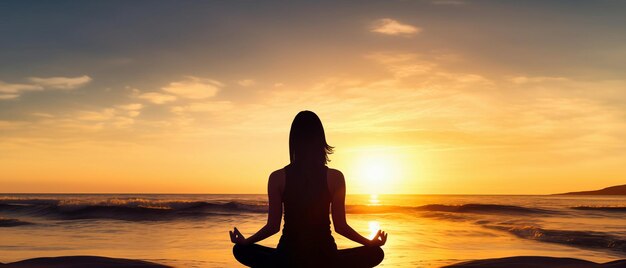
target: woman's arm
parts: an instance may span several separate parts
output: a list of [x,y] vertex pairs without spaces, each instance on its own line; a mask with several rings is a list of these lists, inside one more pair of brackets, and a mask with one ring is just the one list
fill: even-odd
[[332,172],[329,177],[331,191],[332,197],[332,216],[334,228],[336,232],[351,240],[366,246],[382,246],[386,242],[387,234],[379,230],[375,237],[371,240],[364,237],[354,230],[346,221],[345,202],[346,189],[344,176],[340,171],[334,170],[328,170]]
[[282,193],[284,186],[285,175],[281,169],[271,174],[268,181],[268,196],[269,204],[267,223],[258,231],[253,235],[246,239],[235,227],[234,231],[230,231],[231,241],[238,244],[252,244],[262,240],[277,233],[280,229],[282,214]]

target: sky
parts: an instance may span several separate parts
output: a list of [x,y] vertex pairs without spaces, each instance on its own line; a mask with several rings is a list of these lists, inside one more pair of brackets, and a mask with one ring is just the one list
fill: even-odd
[[288,133],[292,119],[301,110],[315,111],[324,123],[328,142],[336,148],[329,165],[344,172],[349,194],[543,194],[592,189],[626,183],[626,10],[626,2],[614,0],[580,1],[503,1],[443,0],[336,1],[17,1],[0,1],[0,193],[265,193],[268,174],[288,164]]

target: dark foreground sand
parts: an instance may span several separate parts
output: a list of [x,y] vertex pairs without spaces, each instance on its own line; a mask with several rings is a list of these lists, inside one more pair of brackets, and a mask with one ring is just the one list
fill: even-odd
[[171,267],[165,265],[138,260],[112,258],[93,256],[66,256],[62,257],[54,257],[34,258],[6,264],[0,264],[0,268],[166,268]]
[[448,266],[444,266],[447,268],[626,268],[626,260],[621,260],[605,263],[597,263],[579,259],[569,258],[542,257],[538,256],[516,256],[514,257],[498,258],[469,261]]
[[[601,264],[583,260],[571,258],[539,257],[540,256],[517,256],[514,257],[487,259],[464,262],[448,266],[445,268],[626,268],[626,260],[620,260]],[[139,260],[112,258],[93,256],[67,256],[65,257],[53,257],[37,258],[25,260],[7,264],[0,264],[0,268],[83,268],[87,267],[94,268],[172,268],[170,266]]]

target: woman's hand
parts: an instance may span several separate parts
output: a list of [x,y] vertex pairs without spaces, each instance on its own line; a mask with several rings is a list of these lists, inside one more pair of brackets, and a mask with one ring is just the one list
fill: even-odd
[[379,230],[373,239],[369,241],[369,246],[378,246],[378,247],[382,246],[386,243],[388,234],[385,232],[381,230]]
[[242,235],[236,227],[234,227],[234,231],[229,231],[231,242],[242,245],[247,245],[248,243],[247,239]]

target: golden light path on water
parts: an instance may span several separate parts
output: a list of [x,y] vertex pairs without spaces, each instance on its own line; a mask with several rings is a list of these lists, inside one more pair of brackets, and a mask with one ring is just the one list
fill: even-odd
[[[370,233],[369,234],[368,238],[371,239],[376,235],[377,231],[381,229],[380,223],[377,221],[369,221],[368,224],[369,228],[368,228]],[[380,206],[381,204],[377,194],[371,194],[369,199],[369,203],[368,206]]]
[[378,221],[369,221],[368,226],[369,224],[369,229],[370,233],[368,237],[369,239],[373,239],[377,232],[381,229],[380,225]]

